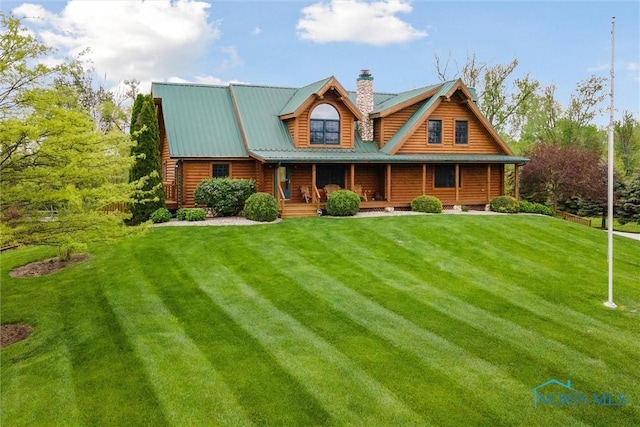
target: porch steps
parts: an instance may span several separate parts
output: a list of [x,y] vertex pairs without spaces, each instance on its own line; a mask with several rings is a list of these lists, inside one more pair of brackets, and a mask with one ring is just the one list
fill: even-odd
[[286,203],[283,210],[281,212],[281,218],[313,217],[317,215],[317,207],[315,204],[299,203]]

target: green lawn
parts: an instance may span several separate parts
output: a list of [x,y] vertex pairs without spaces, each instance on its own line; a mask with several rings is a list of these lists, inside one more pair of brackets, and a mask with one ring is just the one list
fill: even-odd
[[[613,227],[614,230],[623,232],[640,233],[640,224],[632,222],[624,224],[625,225],[620,224],[618,220],[614,218]],[[602,217],[591,217],[591,223],[592,227],[601,228],[602,224]]]
[[[529,426],[568,425],[640,426],[640,242],[615,236],[615,311],[603,306],[607,293],[607,233],[553,218],[534,216],[431,215],[356,219],[308,218],[252,227],[158,227],[141,236],[118,243],[91,246],[90,260],[44,278],[14,279],[7,275],[12,268],[56,254],[53,248],[26,248],[1,254],[2,323],[23,322],[35,327],[31,338],[1,350],[1,426],[64,425],[356,425]],[[589,399],[585,406],[534,407],[533,388],[551,379],[566,382]],[[614,403],[624,392],[625,406],[601,406],[592,401],[592,394],[612,393]],[[553,384],[545,391],[564,391]]]

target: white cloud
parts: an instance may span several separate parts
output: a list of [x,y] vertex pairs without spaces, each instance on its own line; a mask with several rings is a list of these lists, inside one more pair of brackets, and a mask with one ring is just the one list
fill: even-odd
[[223,80],[217,77],[209,75],[198,75],[193,80],[189,80],[175,76],[167,79],[167,82],[172,83],[192,83],[210,85],[226,86],[233,83],[242,84],[246,83],[238,80]]
[[190,66],[205,54],[211,43],[220,37],[219,22],[208,22],[208,2],[193,0],[117,1],[87,1],[71,0],[60,13],[49,12],[41,6],[26,3],[12,10],[13,15],[24,16],[27,24],[38,34],[45,44],[57,48],[61,55],[74,57],[89,48],[88,56],[98,75],[110,82],[136,78],[142,82],[187,72]]
[[223,60],[220,66],[220,70],[227,70],[244,64],[244,60],[239,56],[237,48],[234,46],[223,46],[220,50],[229,56]]
[[258,27],[256,27],[252,30],[251,34],[253,35],[257,35],[261,33],[262,33],[262,29]]
[[412,6],[406,0],[382,0],[370,2],[359,0],[332,0],[327,3],[323,2],[314,4],[302,9],[302,17],[297,23],[298,37],[318,43],[337,42],[353,42],[380,46],[407,42],[420,38],[425,37],[428,33],[416,29],[411,25],[398,18],[395,14],[402,13],[408,13],[412,12]]

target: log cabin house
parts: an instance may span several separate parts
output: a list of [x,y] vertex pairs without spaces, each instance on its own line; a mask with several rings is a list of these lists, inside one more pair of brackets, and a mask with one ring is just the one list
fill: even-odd
[[168,208],[194,207],[194,190],[202,180],[214,177],[255,179],[259,191],[271,194],[278,199],[282,217],[314,215],[326,202],[325,186],[333,184],[341,188],[362,190],[361,209],[406,208],[417,195],[425,194],[438,197],[444,205],[482,206],[505,192],[505,165],[515,165],[515,172],[528,159],[515,156],[476,106],[475,92],[459,79],[400,93],[378,93],[373,91],[373,78],[368,70],[362,70],[356,82],[356,92],[347,91],[334,76],[299,88],[290,88],[235,84],[227,86],[163,83],[152,83],[152,91],[160,127],[162,172]]

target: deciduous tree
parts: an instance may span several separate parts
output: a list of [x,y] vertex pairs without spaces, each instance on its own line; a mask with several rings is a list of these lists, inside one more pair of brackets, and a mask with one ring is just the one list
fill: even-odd
[[597,155],[590,150],[575,145],[566,147],[555,144],[536,144],[525,154],[531,159],[522,169],[520,188],[521,195],[540,203],[546,203],[556,209],[560,200],[568,200],[574,197],[579,197],[600,203],[606,202],[607,192],[606,187],[607,181],[606,166]]
[[640,127],[638,122],[629,111],[625,111],[623,115],[622,121],[617,121],[614,125],[616,156],[621,164],[621,171],[624,177],[631,177],[637,171],[640,160]]
[[68,249],[61,252],[69,256],[69,248],[96,239],[106,239],[125,232],[123,224],[124,213],[110,208],[130,201],[132,186],[121,178],[130,165],[129,155],[122,156],[131,141],[121,133],[104,134],[98,131],[91,117],[80,103],[76,92],[67,86],[56,84],[55,80],[69,71],[70,63],[51,67],[44,65],[43,58],[52,51],[24,30],[17,19],[1,15],[0,42],[0,171],[2,189],[0,195],[1,243],[52,244]]

